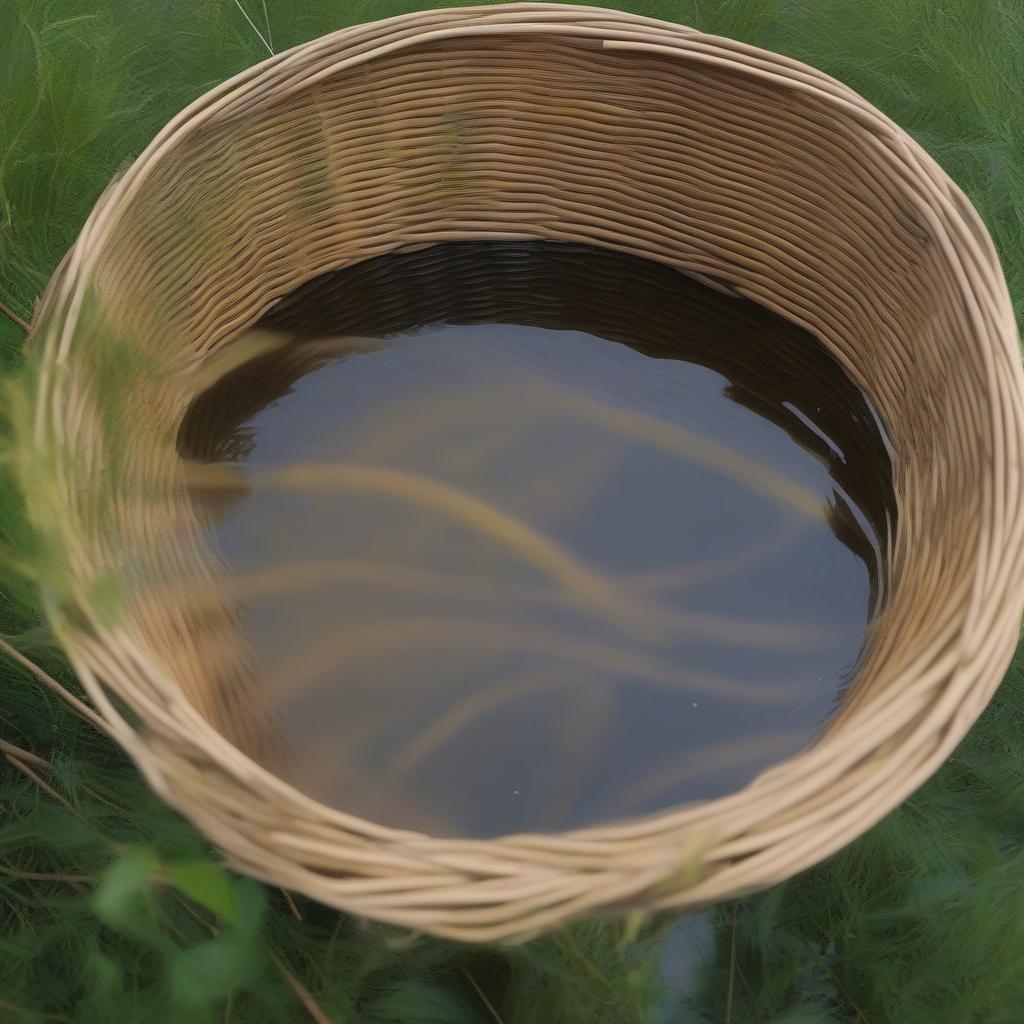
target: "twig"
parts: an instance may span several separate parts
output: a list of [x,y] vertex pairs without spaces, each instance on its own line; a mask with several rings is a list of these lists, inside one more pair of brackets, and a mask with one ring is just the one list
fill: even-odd
[[30,333],[31,325],[16,313],[12,309],[2,302],[0,302],[0,312],[26,333]]
[[331,1020],[318,1005],[310,992],[288,968],[282,960],[275,954],[271,954],[273,962],[300,1002],[307,1011],[315,1024],[335,1024]]
[[856,1013],[856,1017],[852,1024],[859,1024],[867,1019],[865,1013],[854,1001],[850,996],[841,982],[836,972],[825,961],[824,957],[819,955],[818,959],[819,963],[835,984],[836,988],[840,995]]
[[273,53],[273,39],[268,10],[266,0],[262,0],[262,7],[264,15],[267,33],[267,37],[268,43]]
[[51,881],[60,882],[75,886],[79,883],[85,883],[91,881],[91,876],[83,874],[70,874],[35,872],[26,872],[4,869],[4,874],[8,877],[16,880],[35,881]]
[[[5,751],[5,758],[13,767],[33,782],[46,793],[64,806],[76,817],[81,817],[72,805],[58,792],[42,779],[15,754]],[[71,886],[79,895],[85,895],[87,891],[78,879],[88,880],[87,876],[37,876],[33,879],[30,873],[18,873],[27,880],[60,880]],[[12,745],[4,744],[5,748]]]
[[296,920],[301,921],[304,919],[289,891],[283,888],[279,888],[286,901],[292,914]]
[[84,718],[107,735],[111,735],[110,729],[106,722],[91,708],[72,694],[52,676],[20,652],[0,636],[0,649],[12,659],[29,671],[67,703]]
[[[0,748],[8,762],[44,792],[63,806],[73,815],[81,821],[86,821],[79,811],[62,795],[27,765],[20,755],[27,753],[4,741],[0,741]],[[99,839],[115,853],[122,853],[125,846],[100,834]],[[29,760],[52,771],[52,765],[35,755],[29,754]],[[81,788],[98,799],[102,799],[92,790],[87,787]],[[11,753],[12,746],[18,753]],[[118,809],[108,801],[102,801]]]
[[0,738],[0,750],[6,754],[12,754],[16,757],[25,762],[46,769],[51,769],[52,765],[42,757],[15,745]]
[[234,0],[236,5],[259,38],[273,57],[275,55],[274,51],[270,44],[252,20],[244,8],[239,0]]
[[37,774],[15,755],[8,752],[5,755],[6,760],[47,794],[60,803],[75,816],[79,818],[79,813],[69,801]]
[[[34,753],[19,747],[0,738],[0,752],[12,754],[20,760],[44,769],[52,771],[54,766],[44,758]],[[107,798],[89,786],[81,785],[81,790],[100,802],[114,810],[124,813],[125,809],[111,800]]]
[[471,974],[465,968],[461,968],[462,972],[473,988],[493,1018],[496,1024],[504,1024],[503,1019]]

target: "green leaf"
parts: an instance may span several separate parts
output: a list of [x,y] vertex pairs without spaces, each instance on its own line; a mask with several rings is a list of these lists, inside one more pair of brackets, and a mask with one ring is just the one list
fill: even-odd
[[238,912],[238,903],[235,883],[221,867],[211,861],[194,860],[178,863],[168,868],[167,875],[169,883],[183,894],[211,911],[226,922],[233,924],[237,922]]
[[266,892],[263,886],[249,879],[236,879],[235,884],[235,914],[234,925],[241,935],[248,938],[256,936],[262,926],[266,905]]
[[131,848],[106,868],[101,876],[99,884],[92,898],[92,907],[97,916],[107,924],[122,931],[138,932],[139,913],[145,897],[149,895],[153,877],[157,873],[158,862],[154,853],[146,848]]
[[245,943],[236,932],[224,932],[219,937],[201,942],[185,950],[176,951],[168,963],[172,997],[180,1005],[197,1009],[204,1009],[226,997],[258,976],[266,965],[257,947]]

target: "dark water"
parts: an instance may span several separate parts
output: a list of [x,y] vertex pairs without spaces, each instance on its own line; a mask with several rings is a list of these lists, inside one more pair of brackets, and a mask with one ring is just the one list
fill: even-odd
[[332,806],[391,825],[471,836],[582,826],[728,793],[813,740],[853,674],[878,594],[879,560],[891,507],[888,459],[875,417],[858,390],[810,336],[765,310],[648,261],[570,245],[456,244],[372,260],[309,284],[277,306],[260,325],[288,337],[287,344],[229,374],[195,402],[181,431],[181,453],[196,462],[235,464],[239,486],[195,495],[207,513],[211,540],[236,578],[246,632],[261,665],[261,712],[275,737],[274,771]]

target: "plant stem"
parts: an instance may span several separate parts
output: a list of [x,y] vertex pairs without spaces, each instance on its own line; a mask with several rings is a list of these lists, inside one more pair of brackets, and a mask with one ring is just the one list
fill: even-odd
[[31,325],[4,303],[0,301],[0,312],[26,333],[30,333]]
[[735,904],[732,909],[732,924],[729,975],[724,1024],[731,1024],[732,1018],[732,1011],[736,969],[736,945],[737,911]]
[[469,971],[462,967],[462,973],[466,978],[495,1021],[495,1024],[504,1024],[500,1015]]

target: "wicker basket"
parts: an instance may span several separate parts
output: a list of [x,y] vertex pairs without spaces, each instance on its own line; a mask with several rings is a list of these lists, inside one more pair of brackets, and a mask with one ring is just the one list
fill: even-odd
[[[33,463],[23,471],[29,512],[49,551],[46,612],[103,721],[159,793],[194,822],[239,870],[366,917],[461,940],[519,939],[594,912],[696,908],[771,885],[821,860],[879,820],[936,770],[986,705],[1016,645],[1024,595],[1021,460],[1024,386],[1012,309],[991,239],[962,192],[907,135],[847,87],[793,60],[681,27],[600,9],[521,4],[418,13],[346,30],[274,57],[205,95],[175,119],[101,200],[45,295],[32,332],[39,364],[26,423]],[[602,246],[663,262],[760,302],[814,333],[872,399],[893,441],[898,522],[890,540],[888,594],[855,686],[821,741],[729,797],[635,821],[561,835],[517,835],[489,841],[440,839],[379,826],[317,804],[257,765],[244,720],[229,741],[224,726],[242,704],[249,672],[244,651],[209,642],[236,629],[231,611],[163,601],[124,580],[127,569],[201,578],[207,570],[176,467],[174,436],[202,368],[277,300],[316,275],[380,254],[462,239],[551,239]],[[122,600],[99,601],[114,580]]]

